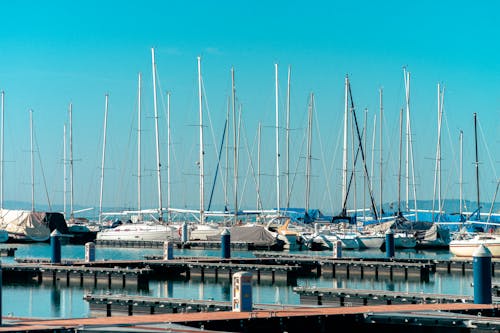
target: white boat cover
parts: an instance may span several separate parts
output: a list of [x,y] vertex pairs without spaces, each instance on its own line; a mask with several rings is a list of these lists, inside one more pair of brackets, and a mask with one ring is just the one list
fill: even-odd
[[29,241],[47,241],[50,237],[51,229],[55,229],[51,225],[51,217],[55,217],[55,219],[60,220],[59,215],[61,216],[65,226],[64,218],[58,213],[35,212],[24,210],[14,210],[2,209],[0,212],[0,228],[8,232],[10,237],[20,240]]

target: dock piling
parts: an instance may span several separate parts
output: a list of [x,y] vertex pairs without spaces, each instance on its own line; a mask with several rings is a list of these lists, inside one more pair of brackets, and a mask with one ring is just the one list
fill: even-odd
[[166,241],[164,242],[163,251],[163,260],[172,260],[173,258],[173,243],[168,241]]
[[230,253],[231,249],[230,238],[230,233],[228,229],[227,228],[222,232],[221,237],[221,255],[223,259],[228,259],[231,257]]
[[492,255],[488,248],[481,244],[473,254],[473,272],[474,294],[474,304],[492,304],[492,296],[491,259]]
[[385,234],[385,240],[386,254],[386,258],[394,258],[395,254],[395,249],[394,234],[392,230],[390,229],[388,229]]
[[61,261],[61,242],[60,237],[63,235],[56,229],[51,233],[50,237],[51,253],[51,263],[60,263]]

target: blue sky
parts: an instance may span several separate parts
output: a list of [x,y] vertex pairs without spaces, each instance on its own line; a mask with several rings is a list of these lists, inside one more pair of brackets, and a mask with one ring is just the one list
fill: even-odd
[[[256,207],[255,181],[249,170],[248,155],[252,154],[254,170],[256,166],[256,135],[258,122],[262,123],[262,198],[266,208],[275,207],[274,96],[274,64],[279,63],[280,122],[284,125],[287,67],[292,67],[291,128],[293,190],[291,196],[291,206],[304,206],[304,141],[309,93],[315,94],[315,113],[311,205],[335,213],[340,207],[340,175],[344,77],[349,73],[359,119],[363,123],[363,109],[368,108],[368,153],[378,159],[378,146],[371,148],[375,113],[378,128],[378,88],[384,87],[384,202],[396,200],[398,125],[399,110],[404,104],[403,65],[411,72],[411,111],[418,199],[432,199],[437,129],[437,82],[445,86],[443,137],[443,197],[458,198],[458,131],[464,130],[464,192],[469,200],[475,198],[474,186],[472,113],[477,111],[481,127],[480,136],[486,138],[480,145],[482,199],[490,201],[494,193],[498,167],[500,95],[499,30],[495,15],[500,9],[496,1],[486,1],[481,4],[425,1],[403,3],[396,1],[303,2],[225,1],[147,1],[135,2],[101,1],[67,2],[10,1],[2,6],[0,62],[0,88],[6,93],[5,174],[5,200],[30,202],[29,109],[33,109],[37,142],[36,205],[47,206],[47,192],[52,205],[61,205],[63,200],[63,125],[68,122],[68,103],[73,102],[73,125],[75,204],[85,207],[98,207],[105,93],[110,94],[104,198],[104,206],[136,207],[137,74],[143,74],[143,176],[142,207],[156,207],[156,197],[151,74],[151,47],[155,47],[161,94],[172,93],[172,206],[198,209],[197,82],[196,56],[201,55],[205,93],[206,153],[206,195],[210,191],[216,163],[216,147],[220,144],[228,97],[231,91],[230,67],[235,67],[238,103],[242,109],[242,130],[240,150],[239,189],[242,207],[251,209]],[[160,102],[160,120],[162,165],[166,166],[166,133],[165,104]],[[220,209],[225,202],[220,177],[213,206]],[[281,129],[281,181],[285,192],[284,133]],[[358,208],[362,201],[362,186],[357,187]],[[166,194],[166,168],[162,172]],[[380,180],[375,175],[374,182],[376,189]]]

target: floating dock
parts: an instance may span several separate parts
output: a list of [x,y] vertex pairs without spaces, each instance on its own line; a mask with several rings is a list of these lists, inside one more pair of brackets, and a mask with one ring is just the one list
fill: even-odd
[[418,304],[323,308],[290,308],[279,310],[269,310],[246,312],[209,312],[123,316],[104,318],[60,319],[42,320],[5,318],[9,321],[0,327],[0,331],[63,332],[81,332],[104,331],[140,332],[177,331],[169,325],[176,324],[186,326],[182,330],[178,328],[177,332],[193,332],[200,329],[204,331],[255,332],[336,332],[342,327],[354,332],[399,332],[403,330],[416,333],[441,332],[457,333],[476,332],[494,332],[500,330],[499,309],[497,305],[453,303],[451,304]]
[[78,265],[59,265],[37,264],[23,263],[25,264],[2,264],[2,275],[3,283],[16,282],[22,281],[27,282],[31,281],[33,282],[53,285],[98,287],[113,288],[121,288],[128,289],[132,288],[139,289],[147,289],[152,270],[147,268],[119,268],[89,267]]

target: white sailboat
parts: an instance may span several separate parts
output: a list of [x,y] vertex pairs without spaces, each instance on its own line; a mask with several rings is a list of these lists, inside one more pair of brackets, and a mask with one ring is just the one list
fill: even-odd
[[[101,241],[106,240],[148,241],[159,241],[178,240],[180,237],[178,228],[174,226],[163,223],[163,215],[161,189],[161,178],[158,125],[158,119],[156,83],[156,68],[154,48],[151,49],[152,55],[153,87],[155,117],[156,150],[156,154],[158,186],[158,221],[143,221],[142,216],[143,210],[141,209],[140,196],[140,162],[138,162],[139,175],[138,184],[138,220],[134,223],[126,223],[114,228],[101,230],[97,235],[96,239]],[[141,76],[139,73],[138,96],[138,108],[139,120],[141,116]],[[140,161],[141,157],[140,148],[140,136],[138,142],[138,160]],[[140,135],[140,127],[139,129],[139,137]],[[140,119],[138,125],[140,126]]]
[[471,257],[480,245],[483,245],[489,249],[493,257],[500,257],[500,235],[484,233],[479,233],[474,235],[470,234],[464,234],[462,239],[456,239],[451,241],[449,245],[449,251],[456,256],[461,257]]

